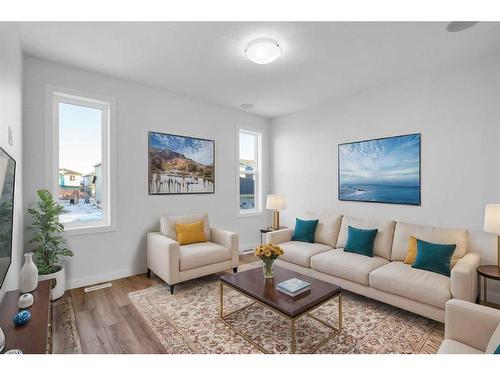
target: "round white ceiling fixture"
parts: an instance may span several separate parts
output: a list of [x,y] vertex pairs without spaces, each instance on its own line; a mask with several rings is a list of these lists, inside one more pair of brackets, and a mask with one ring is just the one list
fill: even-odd
[[279,58],[282,54],[282,49],[277,41],[273,39],[269,38],[259,38],[251,41],[247,46],[245,53],[248,58],[252,61],[258,64],[268,64],[274,61]]
[[448,32],[458,32],[463,31],[472,27],[478,23],[479,22],[473,21],[456,21],[454,22],[450,22],[447,26],[446,28]]
[[239,106],[243,109],[251,109],[255,106],[253,104],[249,103],[244,103]]

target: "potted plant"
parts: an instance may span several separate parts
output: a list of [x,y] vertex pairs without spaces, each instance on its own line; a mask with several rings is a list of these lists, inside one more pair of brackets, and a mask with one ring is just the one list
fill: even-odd
[[28,211],[34,221],[29,228],[32,234],[32,238],[29,242],[35,245],[33,251],[35,263],[38,269],[39,281],[50,279],[55,279],[55,284],[51,291],[51,300],[55,300],[61,297],[65,291],[65,272],[64,267],[60,261],[60,257],[69,256],[73,256],[73,252],[66,247],[66,241],[63,237],[64,227],[59,221],[59,216],[64,210],[63,206],[55,202],[50,192],[46,190],[38,190],[37,193],[39,200],[36,207],[29,208]]

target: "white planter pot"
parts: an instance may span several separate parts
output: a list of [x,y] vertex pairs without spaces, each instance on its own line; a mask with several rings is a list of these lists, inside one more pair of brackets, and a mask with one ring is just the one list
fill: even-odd
[[20,293],[26,293],[34,291],[37,287],[38,281],[38,271],[36,266],[33,261],[32,257],[33,253],[32,252],[24,254],[25,262],[20,272]]
[[51,299],[52,301],[56,300],[64,295],[65,289],[65,270],[62,264],[60,270],[54,273],[45,275],[39,275],[38,278],[39,281],[47,280],[51,279],[55,279],[54,285],[51,291]]

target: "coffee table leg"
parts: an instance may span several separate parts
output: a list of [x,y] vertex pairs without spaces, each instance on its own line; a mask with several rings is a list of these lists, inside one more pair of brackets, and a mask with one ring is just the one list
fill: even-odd
[[220,282],[220,310],[219,308],[220,315],[221,320],[223,317],[223,284],[224,283]]
[[296,350],[296,337],[295,324],[295,320],[293,319],[290,320],[291,324],[291,354],[295,354]]

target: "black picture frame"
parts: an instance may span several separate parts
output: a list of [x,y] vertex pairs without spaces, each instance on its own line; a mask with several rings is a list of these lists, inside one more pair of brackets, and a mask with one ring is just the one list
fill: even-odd
[[[191,194],[195,195],[206,194],[215,194],[216,184],[216,153],[215,140],[176,134],[157,132],[159,131],[148,131],[148,194],[153,196],[160,195],[182,195]],[[212,191],[190,192],[151,192],[151,182],[150,178],[151,174],[150,167],[151,163],[151,152],[150,154],[151,146],[151,134],[160,134],[158,135],[177,137],[195,140],[206,142],[210,142],[212,144],[213,166],[213,187]]]
[[[9,256],[9,260],[7,266],[3,275],[0,275],[0,288],[4,282],[9,270],[12,263],[13,234],[15,202],[16,172],[16,162],[14,158],[5,150],[0,146],[0,157],[6,157],[9,162],[13,163],[12,170],[13,168],[12,177],[12,187],[11,208],[9,216],[6,217],[7,221],[10,221],[10,227],[9,231],[10,241],[8,254]],[[4,220],[1,217],[0,220]]]
[[[370,203],[377,203],[398,205],[421,206],[422,200],[421,185],[422,187],[422,164],[421,160],[422,146],[422,137],[421,133],[412,133],[408,134],[376,138],[358,141],[349,142],[338,144],[337,151],[337,184],[338,200],[341,201],[357,202]],[[379,141],[382,141],[390,139],[406,137],[410,137],[412,136],[418,136],[419,141],[418,144],[418,160],[419,158],[418,167],[418,178],[419,182],[418,191],[418,202],[398,202],[384,201],[372,200],[354,199],[350,199],[342,198],[341,189],[341,163],[340,150],[342,146],[350,145],[360,143]]]

